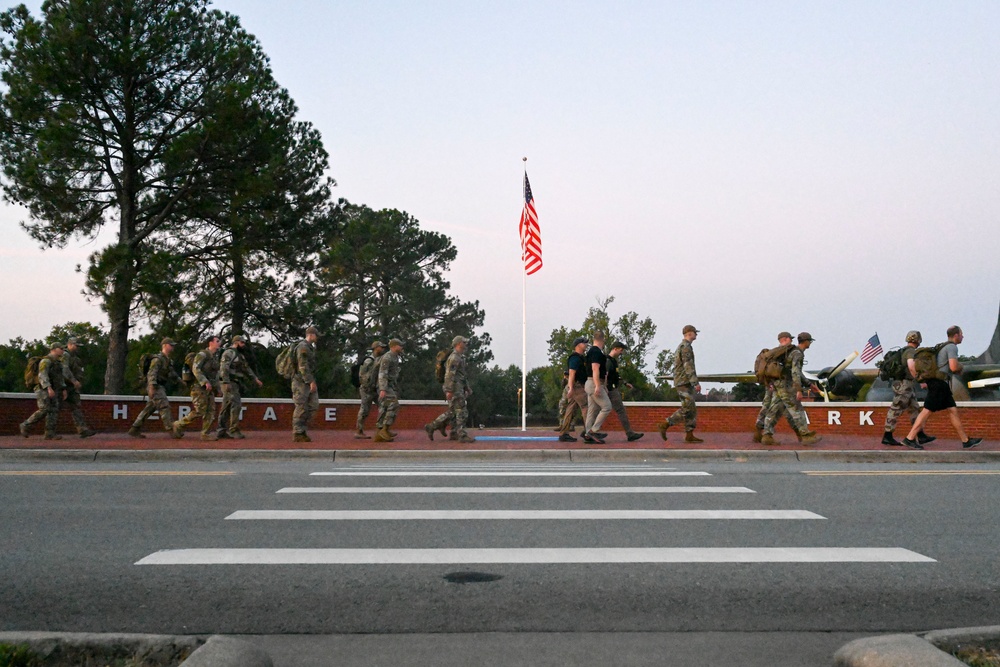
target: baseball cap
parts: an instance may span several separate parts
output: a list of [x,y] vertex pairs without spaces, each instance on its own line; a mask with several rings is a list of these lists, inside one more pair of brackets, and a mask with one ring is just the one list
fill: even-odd
[[454,337],[452,341],[452,347],[456,346],[462,343],[468,343],[469,339],[459,335]]
[[785,331],[781,331],[777,336],[777,338],[779,341],[784,338],[792,339],[793,335],[789,332]]
[[682,331],[682,335],[692,332],[697,333],[701,333],[692,325],[688,325],[684,326]]
[[398,346],[403,347],[404,345],[403,341],[397,338],[392,338],[389,342],[390,347],[394,346]]
[[580,344],[582,343],[586,344],[589,343],[589,339],[587,337],[581,336],[582,337],[577,337],[573,342],[572,347],[574,348]]
[[232,339],[232,344],[235,344],[241,342],[245,343],[246,341],[245,337],[241,335],[234,335]]
[[798,334],[797,339],[799,343],[809,341],[814,341],[817,340],[813,338],[810,333],[806,332],[802,332]]
[[619,341],[615,341],[611,346],[611,349],[615,349],[619,348],[623,349],[627,349],[627,347],[623,342]]
[[161,340],[161,346],[165,345],[176,346],[175,342],[172,338],[166,337]]
[[321,335],[317,327],[313,326],[309,326],[305,331],[306,335],[313,334],[317,335],[317,336]]
[[371,348],[372,349],[383,348],[387,347],[385,344],[378,340],[377,340],[372,343]]

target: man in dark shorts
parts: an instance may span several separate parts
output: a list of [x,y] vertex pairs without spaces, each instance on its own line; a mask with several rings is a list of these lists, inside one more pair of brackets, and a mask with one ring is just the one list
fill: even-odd
[[[964,338],[961,328],[956,325],[947,330],[948,342],[938,352],[937,360],[940,378],[926,378],[927,396],[921,411],[903,442],[905,446],[916,449],[923,449],[916,439],[930,415],[935,412],[947,411],[949,418],[961,441],[964,449],[975,447],[982,442],[982,438],[969,438],[962,425],[953,396],[950,384],[953,375],[961,372],[963,368],[958,359],[957,347]],[[911,357],[907,362],[910,373],[916,374],[915,362]]]

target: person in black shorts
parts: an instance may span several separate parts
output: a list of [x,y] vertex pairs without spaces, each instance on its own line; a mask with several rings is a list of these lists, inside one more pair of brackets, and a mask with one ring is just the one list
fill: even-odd
[[[958,360],[957,347],[962,341],[965,335],[957,325],[947,329],[948,343],[939,350],[937,359],[938,369],[942,378],[929,378],[925,380],[927,396],[922,409],[906,438],[902,441],[905,446],[915,449],[924,449],[916,440],[928,418],[934,412],[947,411],[949,418],[965,449],[974,447],[982,442],[982,438],[969,438],[961,423],[950,385],[951,376],[962,372],[962,365]],[[911,357],[907,362],[911,374],[915,374],[915,362]]]

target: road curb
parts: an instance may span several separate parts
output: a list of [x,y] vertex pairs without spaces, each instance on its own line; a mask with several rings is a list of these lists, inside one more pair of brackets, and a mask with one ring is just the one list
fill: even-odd
[[1000,648],[1000,626],[984,626],[978,627],[937,630],[919,634],[902,634],[886,635],[856,640],[841,647],[834,655],[834,667],[912,667],[918,665],[922,667],[962,667],[967,664],[954,657],[955,653],[965,648],[973,647]]
[[508,450],[460,449],[413,450],[251,449],[0,449],[0,463],[33,462],[107,462],[134,463],[168,461],[204,461],[208,462],[305,460],[349,462],[354,461],[414,461],[459,460],[487,462],[549,462],[554,461],[593,462],[660,462],[683,461],[749,463],[805,463],[816,462],[909,464],[914,463],[980,464],[1000,462],[1000,451],[940,451],[918,452],[847,450],[794,450],[664,449],[512,449]]
[[269,655],[257,646],[246,641],[223,636],[216,635],[211,637],[186,660],[178,667],[273,667],[273,663]]

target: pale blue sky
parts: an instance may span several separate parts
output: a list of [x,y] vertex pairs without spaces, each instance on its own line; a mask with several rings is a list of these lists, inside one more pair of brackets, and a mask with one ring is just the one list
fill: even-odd
[[[529,279],[529,367],[544,363],[547,334],[558,325],[576,326],[598,296],[614,295],[613,316],[632,309],[658,322],[658,347],[675,347],[687,322],[703,330],[696,347],[701,372],[745,370],[780,329],[809,330],[818,340],[808,355],[814,367],[836,362],[878,331],[887,350],[914,327],[936,342],[953,322],[967,330],[963,353],[979,354],[996,324],[1000,278],[1000,2],[808,2],[526,3],[264,1],[227,0],[215,5],[239,15],[270,56],[276,76],[324,136],[339,197],[371,206],[406,209],[427,227],[450,235],[460,252],[449,276],[456,296],[483,304],[499,364],[521,363],[521,286],[517,232],[523,155],[527,161],[542,230],[545,267]],[[72,319],[104,320],[79,294],[83,279],[71,270],[92,248],[39,252],[16,226],[17,211],[0,209],[0,281],[19,286],[0,295],[0,339],[43,336],[53,324]]]

